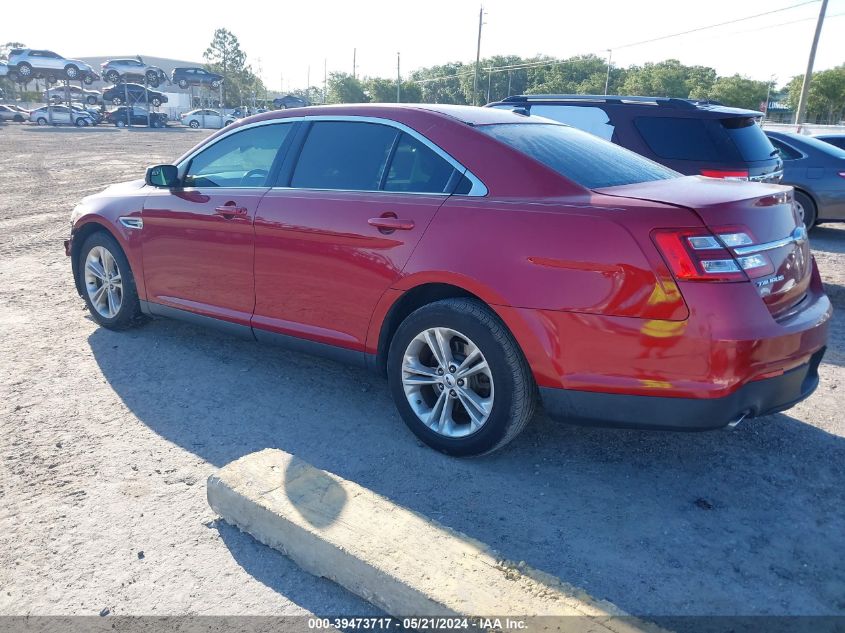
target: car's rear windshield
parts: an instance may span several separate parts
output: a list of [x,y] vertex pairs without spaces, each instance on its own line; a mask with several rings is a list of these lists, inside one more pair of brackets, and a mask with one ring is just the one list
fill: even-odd
[[595,189],[678,177],[680,174],[626,149],[587,133],[565,125],[549,124],[508,123],[478,126],[477,129],[542,163],[567,178],[588,189]]
[[718,120],[726,131],[744,160],[750,162],[767,160],[776,155],[775,149],[761,128],[752,117],[731,117]]

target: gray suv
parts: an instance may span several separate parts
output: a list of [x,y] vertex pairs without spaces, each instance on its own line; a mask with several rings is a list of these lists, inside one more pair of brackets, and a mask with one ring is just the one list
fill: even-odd
[[168,77],[162,69],[156,66],[146,64],[141,57],[136,58],[118,59],[109,60],[100,65],[103,77],[108,81],[115,84],[119,83],[122,79],[126,81],[135,80],[142,82],[146,81],[148,85],[154,88],[168,81]]
[[15,81],[20,80],[25,81],[36,78],[46,78],[48,82],[54,83],[60,79],[81,80],[89,85],[100,78],[90,65],[79,60],[65,58],[49,50],[31,49],[11,49],[8,59],[8,77]]

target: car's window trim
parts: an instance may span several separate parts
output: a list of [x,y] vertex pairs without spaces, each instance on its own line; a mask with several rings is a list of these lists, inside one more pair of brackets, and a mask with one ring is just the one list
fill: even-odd
[[371,193],[391,195],[418,195],[447,197],[453,195],[468,197],[483,197],[488,195],[488,190],[484,183],[467,168],[445,151],[422,134],[402,123],[381,117],[346,115],[306,115],[259,121],[238,127],[217,137],[212,143],[202,146],[184,158],[177,166],[181,179],[191,161],[196,155],[232,134],[252,127],[298,122],[338,121],[372,123],[386,125],[406,133],[425,145],[463,175],[469,179],[472,185],[469,192],[465,194],[433,193],[427,192],[398,192],[378,190],[367,191],[357,190],[305,188],[284,186],[273,186],[270,190],[321,191],[331,191],[361,193]]

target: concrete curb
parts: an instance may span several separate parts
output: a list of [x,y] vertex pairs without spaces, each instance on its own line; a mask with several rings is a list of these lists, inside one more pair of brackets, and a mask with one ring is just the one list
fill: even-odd
[[225,521],[252,535],[255,539],[286,554],[308,572],[332,580],[396,617],[443,615],[475,617],[484,616],[589,616],[566,619],[566,630],[627,632],[632,631],[661,631],[655,625],[637,620],[608,602],[592,598],[583,591],[545,573],[507,561],[484,544],[400,506],[371,491],[313,466],[281,450],[267,449],[243,457],[227,465],[207,480],[208,503]]

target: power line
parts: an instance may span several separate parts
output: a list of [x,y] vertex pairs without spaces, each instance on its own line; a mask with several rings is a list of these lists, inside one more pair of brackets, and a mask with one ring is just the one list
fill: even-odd
[[667,35],[613,47],[612,50],[618,50],[632,47],[681,36],[745,21],[785,11],[819,2],[821,0],[806,0],[803,2],[753,15],[722,22]]
[[[611,50],[627,48],[715,28],[745,21],[819,2],[821,0],[806,0],[805,2],[761,13],[716,24],[699,27],[690,30],[672,34],[615,47]],[[485,68],[488,72],[501,72],[545,66],[561,65],[578,61],[571,58],[567,59],[553,58],[549,59]],[[412,83],[423,84],[442,80],[455,79],[472,75],[473,71],[430,78],[415,80]],[[763,30],[815,19],[816,18],[806,18],[798,20],[765,26],[741,32],[747,32]],[[827,17],[831,18],[845,15],[845,12]]]

